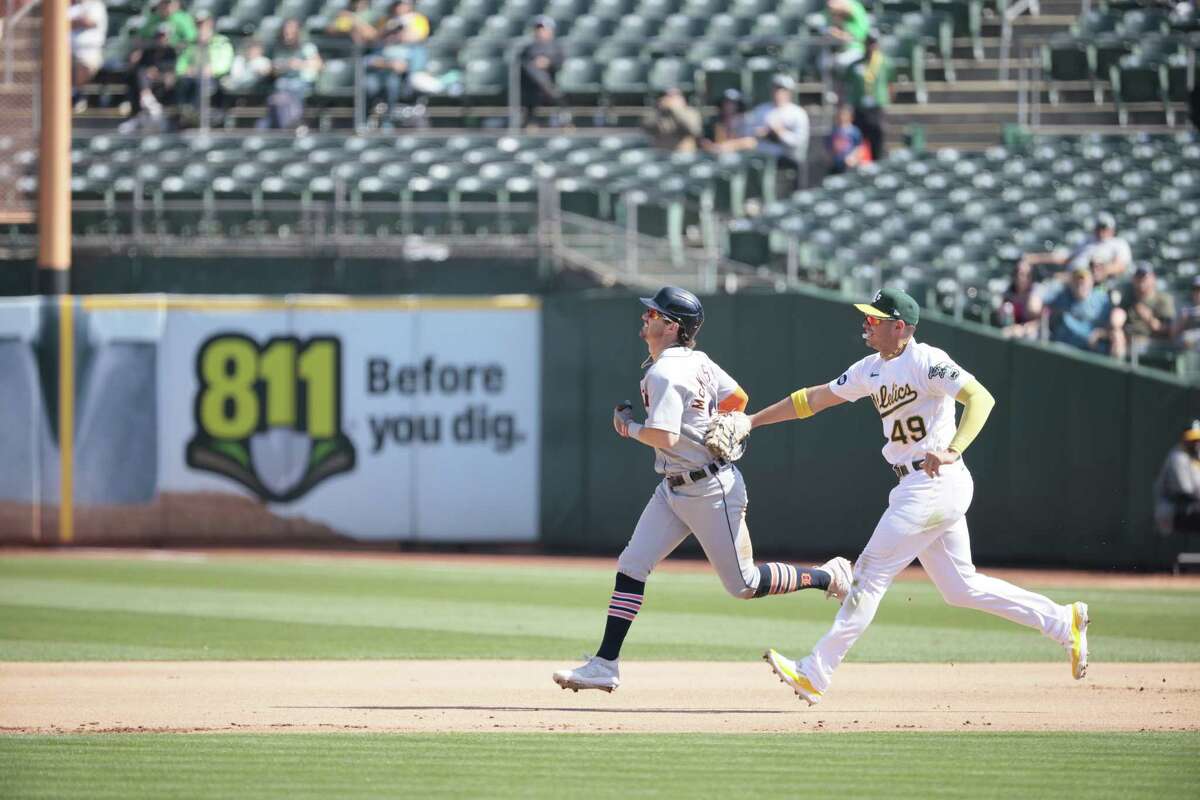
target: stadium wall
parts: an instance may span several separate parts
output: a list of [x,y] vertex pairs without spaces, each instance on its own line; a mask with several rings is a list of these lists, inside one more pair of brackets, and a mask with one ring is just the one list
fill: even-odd
[[[627,291],[516,297],[221,297],[176,296],[16,298],[0,302],[0,509],[0,543],[346,542],[350,541],[539,542],[549,550],[614,554],[624,545],[654,484],[650,452],[612,434],[611,406],[636,397],[645,349],[637,334],[641,307]],[[970,517],[975,553],[980,562],[1114,568],[1163,567],[1174,554],[1151,526],[1151,487],[1164,455],[1188,421],[1200,415],[1200,389],[1095,358],[1002,339],[988,329],[929,316],[918,338],[944,348],[991,389],[999,405],[967,458],[977,485]],[[755,433],[742,467],[750,484],[750,525],[758,555],[801,557],[859,552],[883,508],[894,479],[879,455],[880,434],[874,410],[862,403]],[[811,293],[708,297],[700,343],[750,391],[752,408],[762,407],[800,386],[826,382],[863,355],[857,314],[840,297]],[[334,354],[338,427],[312,434],[313,370]],[[204,420],[239,415],[234,398],[211,394],[214,380],[254,394],[252,427],[223,433]],[[474,367],[475,385],[445,391],[417,388],[428,358],[437,366]],[[441,438],[424,442],[415,425],[437,418]],[[220,347],[241,364],[207,361]],[[280,401],[270,386],[290,386],[290,400]]]
[[[1200,388],[1082,354],[1008,340],[983,327],[949,321],[928,313],[917,338],[943,348],[994,392],[998,404],[984,431],[966,456],[977,485],[970,520],[974,553],[982,564],[1033,564],[1126,569],[1164,566],[1174,555],[1169,543],[1153,533],[1151,487],[1166,453],[1190,420],[1200,415]],[[553,296],[543,303],[544,425],[542,512],[543,541],[548,547],[616,554],[627,540],[653,487],[650,454],[612,434],[611,409],[618,401],[635,398],[645,350],[636,333],[641,306],[629,298]],[[759,555],[857,554],[873,529],[896,480],[881,457],[879,418],[866,402],[756,432],[740,467],[746,475],[751,501],[748,519]],[[705,297],[706,319],[698,342],[749,391],[752,409],[774,402],[799,387],[830,381],[863,355],[859,315],[838,296],[814,291],[800,294]]]
[[540,430],[540,300],[529,295],[357,298],[312,296],[224,297],[136,295],[0,300],[0,472],[0,541],[49,544],[322,543],[401,541],[443,542],[534,541],[538,538]]

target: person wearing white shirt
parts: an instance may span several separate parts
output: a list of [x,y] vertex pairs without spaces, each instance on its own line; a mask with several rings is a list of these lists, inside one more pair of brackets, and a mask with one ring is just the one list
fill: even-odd
[[103,48],[107,33],[108,24],[106,7],[102,0],[73,0],[68,13],[73,61],[73,86],[81,86],[91,80],[99,70],[103,61]]
[[807,112],[793,101],[794,81],[786,75],[779,75],[772,82],[772,100],[757,107],[752,111],[751,121],[759,152],[792,162],[797,166],[806,161],[810,127]]

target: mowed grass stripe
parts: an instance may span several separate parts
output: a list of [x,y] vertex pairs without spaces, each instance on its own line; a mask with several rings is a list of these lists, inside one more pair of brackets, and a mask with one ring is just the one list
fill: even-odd
[[6,796],[27,798],[252,797],[472,796],[550,798],[592,797],[793,796],[815,791],[849,797],[1027,797],[1152,798],[1189,796],[1200,777],[1200,745],[1196,736],[1185,734],[893,734],[729,735],[448,734],[423,736],[370,734],[0,736],[0,771],[6,776]]
[[[0,660],[355,658],[573,658],[597,645],[611,588],[612,572],[594,568],[542,568],[466,565],[460,570],[443,565],[332,559],[167,561],[120,559],[22,558],[0,561]],[[713,574],[655,574],[624,654],[631,658],[736,660],[755,655],[768,645],[800,653],[826,630],[837,607],[815,591],[745,602],[727,597]],[[930,583],[908,581],[892,588],[874,623],[849,656],[857,661],[1051,661],[1063,658],[1061,648],[1031,631],[978,612],[946,606]],[[1094,661],[1200,661],[1200,591],[1051,590],[1057,600],[1082,599],[1092,604]]]

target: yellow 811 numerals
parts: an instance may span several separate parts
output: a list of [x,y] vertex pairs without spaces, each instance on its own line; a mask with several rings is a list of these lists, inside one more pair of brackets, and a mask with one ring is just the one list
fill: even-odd
[[332,337],[314,337],[304,341],[294,337],[271,338],[261,348],[254,340],[239,334],[221,334],[206,341],[197,356],[197,373],[201,385],[195,409],[199,428],[215,439],[242,440],[260,430],[279,427],[306,431],[312,439],[326,439],[340,433],[340,341]]

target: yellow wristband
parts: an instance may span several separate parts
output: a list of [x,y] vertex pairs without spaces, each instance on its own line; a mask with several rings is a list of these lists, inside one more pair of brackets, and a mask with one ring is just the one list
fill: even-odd
[[791,394],[791,398],[797,419],[803,419],[815,415],[808,401],[806,388],[803,388]]

